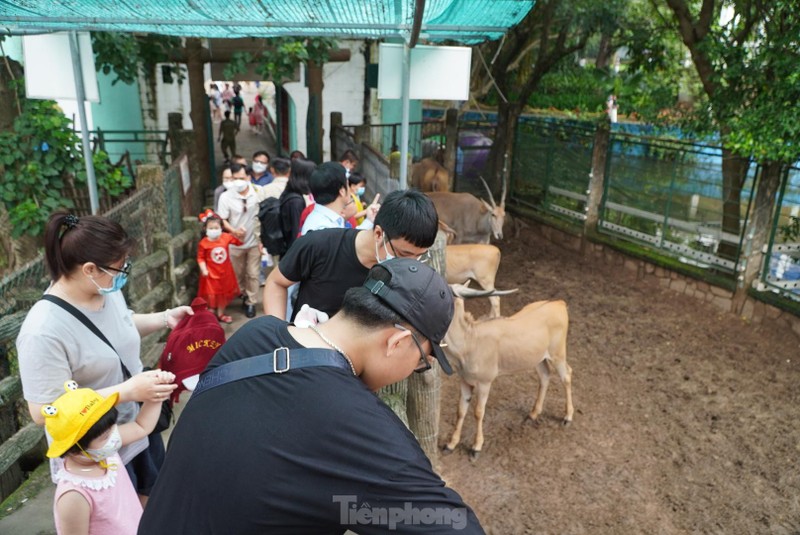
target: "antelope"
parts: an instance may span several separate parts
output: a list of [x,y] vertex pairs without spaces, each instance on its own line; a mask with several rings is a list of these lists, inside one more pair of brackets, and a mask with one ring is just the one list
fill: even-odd
[[[449,284],[464,284],[471,279],[475,281],[485,290],[495,290],[495,280],[501,257],[501,252],[496,246],[488,244],[460,244],[447,246],[445,255],[446,265],[446,279]],[[489,299],[491,306],[490,318],[500,317],[500,296],[490,294]]]
[[481,176],[482,182],[486,188],[491,204],[468,193],[434,192],[427,194],[433,201],[440,219],[456,231],[457,236],[454,243],[481,243],[488,244],[492,235],[496,239],[503,239],[503,226],[505,215],[505,208],[506,184],[504,180],[500,204],[496,204],[489,188]]
[[450,172],[436,160],[432,158],[424,158],[420,161],[412,165],[411,172],[411,182],[412,186],[424,192],[447,192],[450,188]]
[[461,285],[450,285],[456,297],[454,316],[445,339],[447,357],[462,378],[457,422],[451,438],[444,448],[445,453],[452,452],[460,442],[463,424],[472,394],[477,394],[475,410],[476,434],[470,455],[477,459],[484,445],[483,422],[485,409],[492,383],[498,375],[521,372],[536,369],[539,377],[539,387],[534,406],[524,421],[538,423],[550,379],[550,364],[557,370],[565,389],[566,413],[562,424],[567,425],[572,421],[574,412],[571,389],[572,370],[567,363],[566,342],[569,321],[566,302],[562,301],[540,301],[529,304],[511,317],[499,318],[477,321],[464,309],[464,298],[491,295],[505,295],[508,291],[476,291]]

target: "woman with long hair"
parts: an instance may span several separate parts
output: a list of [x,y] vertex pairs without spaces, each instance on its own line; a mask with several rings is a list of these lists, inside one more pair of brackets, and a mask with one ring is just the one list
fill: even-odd
[[[45,230],[45,261],[51,276],[51,283],[44,296],[28,312],[16,341],[23,394],[34,422],[44,425],[42,407],[51,403],[63,393],[65,381],[74,380],[83,387],[92,388],[105,397],[118,392],[119,422],[124,423],[135,420],[139,410],[138,402],[166,400],[177,385],[159,383],[158,372],[144,372],[140,354],[141,337],[162,329],[174,328],[183,317],[193,312],[190,307],[184,306],[148,314],[137,314],[129,310],[122,292],[132,267],[130,257],[135,243],[118,223],[101,216],[78,217],[63,210],[51,215]],[[160,435],[154,434],[123,447],[120,455],[143,502],[154,483],[164,455],[164,447]],[[54,475],[60,467],[56,458],[51,461],[51,471]]]

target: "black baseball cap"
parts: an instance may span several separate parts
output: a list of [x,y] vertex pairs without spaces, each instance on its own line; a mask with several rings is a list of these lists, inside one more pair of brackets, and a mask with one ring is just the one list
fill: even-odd
[[[431,342],[433,353],[446,374],[452,374],[452,369],[440,345],[446,334],[453,317],[454,309],[452,293],[444,279],[432,268],[414,259],[404,258],[395,258],[376,265],[371,269],[364,286],[411,325]],[[386,274],[376,274],[379,269]]]

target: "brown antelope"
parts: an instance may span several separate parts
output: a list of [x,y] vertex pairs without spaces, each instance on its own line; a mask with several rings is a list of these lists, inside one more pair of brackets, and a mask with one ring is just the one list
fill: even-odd
[[450,172],[436,160],[432,158],[424,158],[411,166],[411,185],[423,192],[446,192],[450,190]]
[[[496,246],[488,244],[460,244],[447,246],[445,255],[446,263],[446,279],[449,284],[466,284],[470,279],[476,281],[485,290],[495,290],[495,280],[501,257],[501,252]],[[500,296],[490,294],[489,299],[491,306],[491,311],[489,317],[500,317]]]
[[492,235],[497,239],[503,239],[503,226],[505,215],[505,207],[506,185],[504,181],[500,204],[496,204],[489,188],[485,181],[481,178],[492,204],[469,193],[434,192],[427,194],[433,201],[440,219],[453,228],[457,235],[455,243],[483,243],[488,244]]
[[566,410],[563,425],[569,424],[573,418],[571,383],[572,370],[567,363],[566,342],[569,321],[566,303],[562,301],[540,301],[529,304],[513,316],[477,321],[464,308],[464,296],[503,295],[509,291],[497,292],[475,291],[460,285],[451,285],[456,296],[454,317],[445,339],[447,357],[462,379],[457,423],[450,440],[443,449],[451,453],[460,441],[463,424],[472,394],[477,394],[475,410],[476,434],[471,453],[474,459],[478,457],[484,444],[483,425],[485,409],[492,383],[497,376],[536,369],[539,377],[539,387],[534,406],[526,418],[536,423],[541,413],[550,378],[549,362],[558,373],[565,388]]

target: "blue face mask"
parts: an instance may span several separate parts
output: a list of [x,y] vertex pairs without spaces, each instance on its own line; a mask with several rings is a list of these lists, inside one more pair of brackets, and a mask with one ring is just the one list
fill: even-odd
[[126,285],[128,277],[126,273],[118,273],[113,275],[103,268],[99,268],[104,272],[112,276],[112,283],[110,287],[106,288],[101,287],[94,279],[90,279],[97,288],[100,295],[106,295],[120,290]]
[[356,192],[359,197],[363,196],[365,192],[365,187],[359,187]]

